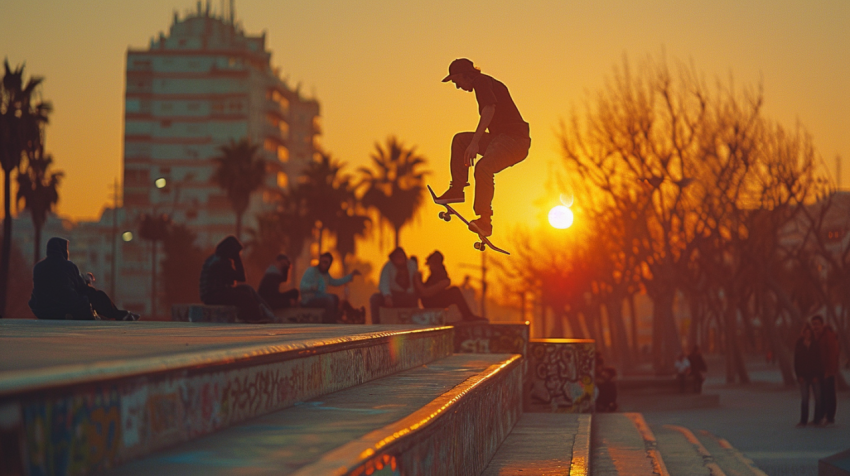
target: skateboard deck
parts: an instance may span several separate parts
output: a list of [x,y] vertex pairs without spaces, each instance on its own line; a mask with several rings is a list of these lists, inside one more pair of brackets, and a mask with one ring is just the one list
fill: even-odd
[[[442,206],[447,210],[439,212],[439,218],[447,222],[451,220],[452,215],[457,216],[468,228],[470,225],[469,221],[466,219],[449,204],[440,204],[436,202],[437,197],[430,185],[426,185],[435,204]],[[486,237],[470,229],[471,232],[476,233],[480,241],[474,243],[474,247],[475,249],[483,252],[488,247],[495,251],[508,255],[511,254],[507,251],[502,249],[492,244],[492,242]]]

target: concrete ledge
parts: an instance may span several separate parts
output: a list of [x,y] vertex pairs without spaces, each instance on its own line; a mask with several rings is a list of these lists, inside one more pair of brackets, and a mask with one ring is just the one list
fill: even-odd
[[592,413],[594,409],[594,389],[595,341],[588,339],[533,339],[529,341],[528,370],[523,392],[524,402],[523,408],[525,412],[578,413]]
[[618,403],[620,411],[627,412],[674,411],[708,408],[715,408],[720,406],[720,398],[719,394],[686,394],[674,393],[676,394],[652,395],[638,394],[634,395],[630,394],[618,394]]
[[500,323],[454,323],[454,334],[455,352],[462,353],[514,353],[527,356],[530,326],[529,322],[504,324]]
[[[331,338],[282,341],[274,344],[222,346],[202,351],[140,357],[134,360],[107,360],[101,362],[4,371],[0,376],[0,417],[4,448],[20,448],[20,452],[11,451],[9,462],[4,454],[3,467],[23,467],[26,474],[82,474],[102,471],[117,464],[292,405],[297,402],[354,386],[367,381],[431,362],[452,353],[452,328],[438,327],[339,335]],[[227,327],[197,324],[181,327],[199,332],[207,328],[220,336]],[[274,325],[247,326],[267,333],[275,329]],[[135,323],[139,329],[160,324]],[[66,326],[78,332],[87,326]],[[331,326],[314,326],[325,331]],[[132,345],[132,338],[127,338],[126,346]],[[178,328],[176,322],[165,328]]]
[[522,369],[520,363],[522,356],[514,355],[501,363],[490,366],[487,370],[468,379],[403,419],[370,433],[328,453],[317,462],[302,468],[295,474],[301,476],[321,474],[350,475],[372,474],[383,469],[387,474],[420,475],[448,474],[469,475],[480,474],[520,417]]
[[323,322],[324,310],[316,308],[305,308],[297,307],[295,308],[287,308],[275,310],[274,313],[275,316],[274,323],[307,323],[320,324]]
[[409,308],[393,308],[381,307],[379,310],[380,324],[404,324],[427,325],[445,325],[447,318],[447,310],[434,308],[429,309]]
[[233,306],[208,305],[192,303],[174,304],[171,311],[172,321],[191,322],[230,323],[239,322],[237,308]]

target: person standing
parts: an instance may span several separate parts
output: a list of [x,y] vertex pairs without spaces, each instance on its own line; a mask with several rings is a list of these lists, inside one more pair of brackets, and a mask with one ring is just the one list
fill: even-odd
[[814,412],[813,423],[817,424],[823,417],[823,404],[821,396],[821,383],[823,376],[823,367],[821,359],[821,351],[814,337],[814,333],[810,324],[806,322],[795,345],[794,360],[794,366],[799,386],[801,398],[801,407],[800,420],[797,427],[807,426],[809,410],[809,396],[813,393],[814,401]]
[[354,277],[361,274],[358,269],[341,278],[332,278],[328,272],[333,261],[333,255],[327,252],[320,255],[318,264],[307,269],[302,277],[300,284],[301,292],[301,301],[302,307],[313,308],[320,308],[325,310],[323,322],[328,323],[336,323],[341,316],[340,303],[338,295],[326,291],[331,286],[342,286],[352,281]]
[[458,58],[449,65],[449,74],[442,81],[452,81],[458,89],[475,93],[480,116],[475,132],[460,132],[454,136],[451,146],[451,182],[447,191],[437,198],[436,202],[441,204],[460,203],[465,202],[464,189],[468,184],[468,170],[477,156],[482,155],[475,168],[475,195],[473,210],[479,217],[468,224],[471,230],[486,237],[492,234],[492,201],[494,193],[494,175],[499,172],[522,161],[527,157],[531,142],[528,123],[523,119],[506,86],[494,78],[484,74],[468,58]]
[[839,369],[839,356],[840,352],[838,339],[836,333],[829,325],[825,325],[822,315],[815,315],[811,320],[811,325],[815,339],[820,349],[822,365],[823,365],[823,378],[821,382],[821,395],[825,424],[834,424],[837,404],[836,387],[836,379]]
[[288,281],[289,271],[291,267],[291,263],[288,257],[280,253],[266,271],[262,279],[258,288],[258,293],[269,305],[273,310],[292,307],[298,302],[299,292],[296,288],[283,292],[280,291],[280,285]]

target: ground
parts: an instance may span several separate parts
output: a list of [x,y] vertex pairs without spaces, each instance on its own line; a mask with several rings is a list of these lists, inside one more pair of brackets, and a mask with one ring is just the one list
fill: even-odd
[[[644,412],[644,417],[650,425],[667,424],[681,425],[694,430],[707,430],[727,440],[736,448],[754,461],[758,467],[771,476],[816,476],[819,459],[850,448],[850,392],[839,392],[836,424],[825,427],[815,427],[795,428],[799,419],[800,397],[797,388],[784,388],[778,366],[768,365],[764,361],[752,360],[748,363],[752,383],[748,385],[726,385],[723,370],[723,361],[719,359],[709,359],[710,370],[703,392],[720,394],[720,407],[707,409],[659,412]],[[845,370],[844,377],[850,377],[850,373]]]

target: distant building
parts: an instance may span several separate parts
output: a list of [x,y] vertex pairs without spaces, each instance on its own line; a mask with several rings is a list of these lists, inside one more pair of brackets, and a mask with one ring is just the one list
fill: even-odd
[[[168,214],[173,221],[185,224],[198,235],[197,245],[210,250],[222,237],[235,232],[235,215],[225,193],[212,180],[215,164],[212,159],[220,154],[219,146],[246,138],[261,147],[262,157],[270,164],[266,186],[255,194],[243,219],[243,231],[256,225],[255,214],[273,206],[274,191],[286,187],[317,154],[319,134],[319,103],[289,86],[270,65],[271,52],[266,49],[265,35],[247,36],[232,14],[217,16],[199,2],[197,11],[179,17],[176,12],[168,34],[161,34],[144,49],[131,48],[127,51],[125,106],[123,204],[114,215],[112,208],[105,208],[98,221],[75,223],[52,216],[45,227],[41,245],[43,258],[45,244],[52,235],[71,239],[71,258],[83,272],[94,272],[97,287],[112,293],[113,250],[116,258],[114,299],[119,306],[141,313],[147,318],[151,317],[153,244],[138,237],[140,219],[143,214]],[[15,238],[28,262],[33,258],[32,226],[28,214],[23,214],[16,222]],[[162,301],[162,288],[157,284],[157,315],[164,316],[169,313]],[[157,179],[165,179],[165,187],[156,187]],[[156,260],[164,258],[161,249]]]
[[[266,192],[287,185],[313,157],[319,133],[319,103],[290,88],[270,66],[271,53],[266,50],[265,36],[248,36],[232,20],[213,16],[208,9],[202,11],[199,3],[198,11],[181,19],[176,13],[168,35],[161,34],[145,49],[129,49],[127,54],[124,153],[124,206],[133,211],[167,213],[176,221],[190,224],[203,244],[211,244],[234,230],[235,216],[225,194],[211,179],[215,166],[212,158],[219,154],[218,148],[232,140],[248,139],[261,147],[263,156],[278,172],[269,174]],[[251,226],[254,215],[272,198],[268,193],[257,193],[245,215],[246,226]],[[166,179],[166,188],[158,189],[153,183],[160,178]]]

